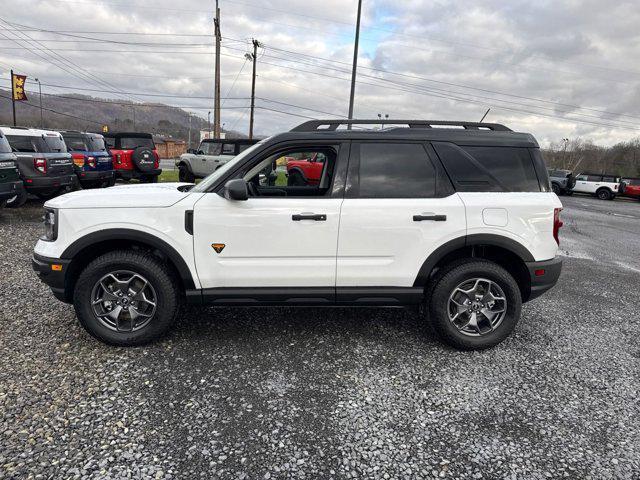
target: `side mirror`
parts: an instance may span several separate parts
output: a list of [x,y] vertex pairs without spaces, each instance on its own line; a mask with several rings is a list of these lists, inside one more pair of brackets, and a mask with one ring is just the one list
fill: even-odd
[[247,182],[242,179],[233,179],[228,181],[225,185],[224,190],[224,197],[229,200],[247,201],[249,197],[248,192]]

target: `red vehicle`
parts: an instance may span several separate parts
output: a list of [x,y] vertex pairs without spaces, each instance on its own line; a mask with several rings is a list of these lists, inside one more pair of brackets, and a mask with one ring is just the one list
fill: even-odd
[[104,138],[113,160],[113,166],[116,173],[116,177],[126,180],[137,179],[142,182],[153,183],[157,182],[158,178],[162,171],[159,167],[159,156],[151,135],[147,133],[123,132],[118,133],[105,133]]
[[322,174],[326,159],[325,153],[315,152],[305,156],[307,154],[298,154],[301,158],[289,157],[284,157],[287,161],[286,165],[288,178],[287,183],[290,186],[316,186],[319,184]]
[[640,178],[627,178],[622,180],[623,188],[623,196],[634,198],[640,200]]

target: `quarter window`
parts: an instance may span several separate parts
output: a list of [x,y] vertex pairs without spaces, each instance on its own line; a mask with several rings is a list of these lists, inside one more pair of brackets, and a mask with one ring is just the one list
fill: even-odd
[[434,197],[436,192],[436,171],[427,154],[423,144],[363,143],[359,145],[358,198],[424,198]]

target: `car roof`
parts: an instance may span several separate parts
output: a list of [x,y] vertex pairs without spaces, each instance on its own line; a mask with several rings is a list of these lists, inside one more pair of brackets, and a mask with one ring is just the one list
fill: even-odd
[[102,134],[104,137],[115,138],[123,138],[127,137],[140,138],[152,138],[152,135],[150,133],[138,132],[110,132]]
[[613,173],[591,172],[586,171],[584,172],[579,173],[579,175],[584,175],[601,176],[605,176],[620,177],[621,175]]
[[61,136],[59,131],[22,127],[0,126],[0,130],[6,135],[15,135],[30,136],[55,135]]
[[207,138],[209,139],[204,139],[200,142],[205,143],[236,143],[243,144],[241,143],[254,144],[256,143],[260,140],[254,139],[239,139],[241,138],[235,139],[213,139]]
[[[538,148],[538,143],[532,135],[527,133],[514,132],[503,125],[490,123],[444,121],[414,120],[315,120],[301,124],[288,132],[276,135],[270,141],[311,140],[378,140],[387,142],[399,140],[452,142],[460,145],[479,146],[527,147]],[[381,129],[366,129],[356,128],[357,125],[381,126]],[[338,128],[350,124],[354,128],[350,130]],[[386,124],[390,128],[383,128]],[[407,125],[399,128],[398,125]]]
[[63,138],[65,134],[82,135],[94,137],[104,138],[102,134],[98,133],[69,130],[64,130],[59,132],[63,135]]

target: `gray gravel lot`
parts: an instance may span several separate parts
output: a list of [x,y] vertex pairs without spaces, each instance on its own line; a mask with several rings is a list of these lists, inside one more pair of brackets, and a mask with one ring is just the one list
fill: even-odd
[[108,347],[90,338],[78,325],[71,307],[57,302],[29,267],[32,247],[40,231],[40,203],[32,202],[19,211],[0,211],[0,412],[0,478],[465,478],[579,479],[640,478],[640,361],[638,291],[640,284],[640,203],[623,201],[603,202],[589,197],[563,197],[565,226],[561,235],[565,265],[560,284],[545,296],[524,306],[522,321],[508,341],[489,351],[464,354],[442,346],[414,312],[395,309],[189,309],[167,339],[146,348],[124,349]]

